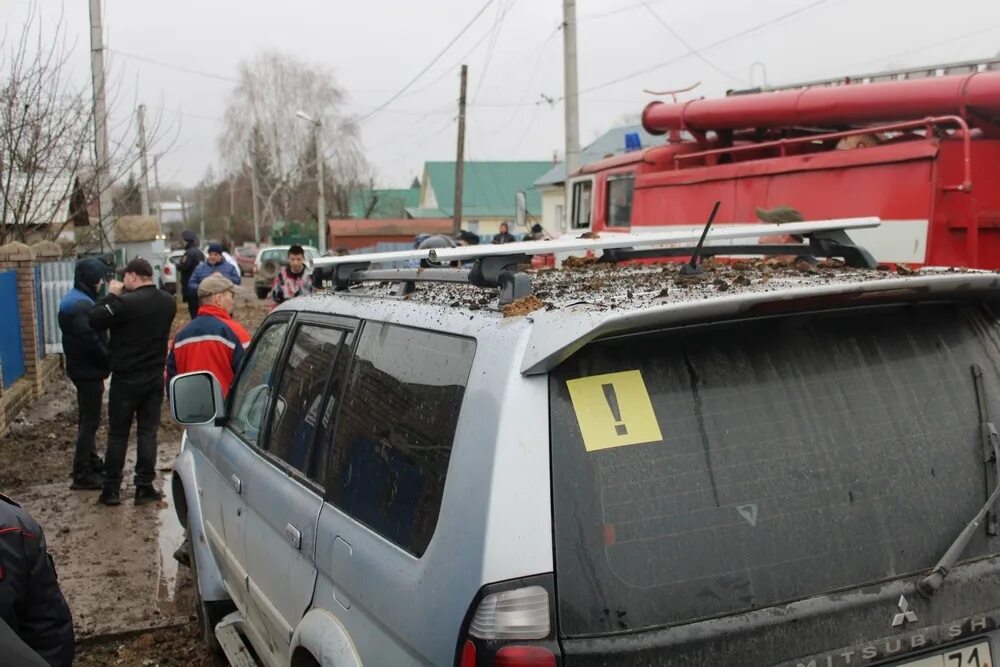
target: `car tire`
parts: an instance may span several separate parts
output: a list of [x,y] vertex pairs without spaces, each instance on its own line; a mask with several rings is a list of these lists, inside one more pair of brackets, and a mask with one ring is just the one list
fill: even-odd
[[193,539],[189,528],[187,532],[187,540],[191,577],[193,582],[195,595],[195,604],[199,628],[204,642],[215,655],[222,655],[222,649],[215,634],[215,627],[224,617],[235,610],[235,605],[230,601],[203,601],[198,583],[199,579],[197,557]]
[[268,288],[255,287],[256,294],[259,299],[266,299],[270,291]]

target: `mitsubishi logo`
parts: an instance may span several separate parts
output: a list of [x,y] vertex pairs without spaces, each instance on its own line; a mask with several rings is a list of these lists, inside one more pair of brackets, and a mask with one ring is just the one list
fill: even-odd
[[898,627],[902,626],[908,622],[912,623],[916,623],[918,619],[915,613],[909,609],[909,604],[905,597],[901,596],[898,603],[899,613],[895,614],[892,621],[892,627]]

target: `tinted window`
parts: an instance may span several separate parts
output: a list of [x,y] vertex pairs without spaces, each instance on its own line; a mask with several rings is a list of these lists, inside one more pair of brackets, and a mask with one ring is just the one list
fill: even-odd
[[607,218],[609,227],[629,227],[631,223],[634,186],[634,178],[631,174],[626,176],[609,177],[608,184]]
[[268,388],[271,382],[276,361],[279,355],[287,326],[286,321],[269,326],[259,335],[242,367],[240,374],[234,385],[229,412],[229,428],[247,442],[256,446],[260,438],[260,431],[263,426],[270,394]]
[[[971,306],[937,304],[782,318],[637,336],[588,346],[550,375],[552,465],[557,574],[561,628],[566,635],[584,635],[673,624],[776,604],[909,575],[930,568],[987,499],[972,365],[983,367],[988,403],[1000,402],[995,324]],[[963,554],[968,559],[998,550],[981,529]]]
[[316,430],[324,410],[328,381],[344,336],[344,331],[308,324],[298,326],[281,375],[276,396],[274,415],[270,424],[270,436],[267,442],[267,450],[301,472],[306,473],[312,460]]
[[436,525],[458,418],[475,350],[475,341],[402,327],[368,323],[361,334],[344,393],[333,446],[334,460],[329,488],[330,501],[383,536],[418,556],[424,552]]

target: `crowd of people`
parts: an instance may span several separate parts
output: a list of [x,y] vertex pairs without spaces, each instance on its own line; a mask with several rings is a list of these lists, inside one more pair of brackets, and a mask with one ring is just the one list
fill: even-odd
[[[179,267],[182,292],[192,320],[169,338],[177,309],[174,298],[156,287],[152,265],[146,259],[134,258],[124,267],[120,281],[103,261],[94,258],[80,259],[75,268],[74,287],[60,302],[58,321],[62,333],[66,372],[77,393],[77,430],[71,473],[73,490],[100,490],[98,505],[120,506],[127,444],[132,425],[136,424],[136,459],[133,481],[136,506],[160,501],[165,494],[155,486],[158,431],[166,384],[176,375],[197,371],[211,371],[226,394],[252,336],[232,315],[241,273],[224,245],[211,243],[203,256],[194,233],[184,231],[185,253]],[[63,596],[41,527],[15,502],[0,493],[0,654],[17,659],[15,664],[69,667],[73,662],[75,643],[71,611]],[[271,295],[276,304],[311,292],[312,286],[301,246],[291,247],[288,264],[275,279]],[[97,435],[102,419],[106,386],[108,431],[104,459],[97,452]]]

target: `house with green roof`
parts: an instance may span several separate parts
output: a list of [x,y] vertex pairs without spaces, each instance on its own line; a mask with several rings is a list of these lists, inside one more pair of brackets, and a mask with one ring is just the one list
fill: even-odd
[[406,209],[419,206],[420,189],[415,187],[404,189],[365,189],[355,190],[350,193],[349,204],[349,217],[353,219],[402,219],[406,217]]
[[[528,215],[537,218],[541,218],[541,195],[534,187],[534,182],[553,167],[551,161],[469,161],[464,164],[462,203],[462,228],[477,234],[485,235],[498,233],[500,222],[508,222],[514,235],[526,233],[526,229],[513,229],[516,193],[522,191],[526,193]],[[407,216],[415,218],[428,218],[453,217],[455,190],[455,162],[425,162],[418,206],[406,209]]]

